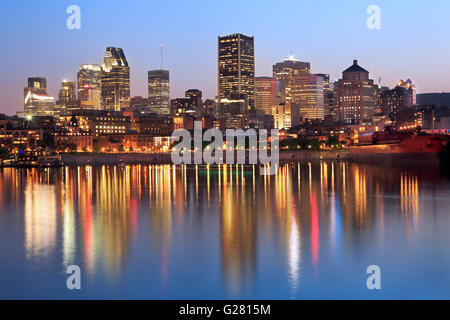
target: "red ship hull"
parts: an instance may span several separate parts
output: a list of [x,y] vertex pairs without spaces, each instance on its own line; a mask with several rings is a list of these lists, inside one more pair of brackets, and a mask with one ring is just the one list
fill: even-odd
[[413,136],[405,139],[398,143],[365,145],[359,146],[350,146],[349,149],[350,154],[362,154],[369,153],[394,154],[417,153],[439,153],[444,152],[450,138],[436,135],[431,135],[429,136]]

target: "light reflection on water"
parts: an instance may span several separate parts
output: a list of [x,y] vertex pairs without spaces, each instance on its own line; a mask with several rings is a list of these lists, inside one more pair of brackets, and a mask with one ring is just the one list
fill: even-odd
[[[237,165],[227,166],[136,166],[68,167],[46,170],[5,168],[0,171],[0,253],[2,257],[0,280],[0,298],[268,298],[449,298],[450,286],[449,217],[450,187],[448,179],[435,170],[398,169],[341,162],[322,162],[282,166],[276,176],[260,176],[258,167]],[[65,288],[65,269],[72,264],[80,265],[83,273],[83,291],[75,293]],[[383,275],[383,291],[374,293],[365,288],[366,268],[372,264],[381,265]]]

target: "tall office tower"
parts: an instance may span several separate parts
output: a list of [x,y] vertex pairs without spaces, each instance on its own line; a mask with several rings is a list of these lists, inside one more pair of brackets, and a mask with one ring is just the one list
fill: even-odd
[[59,91],[59,103],[63,105],[69,104],[74,102],[75,100],[76,102],[76,86],[75,82],[64,80],[61,84],[61,88]]
[[160,115],[165,115],[170,114],[170,101],[169,78],[169,71],[165,70],[152,70],[148,72],[148,93],[149,109],[154,112]]
[[299,113],[303,120],[324,120],[326,113],[324,102],[324,79],[322,76],[311,74],[303,75],[292,76],[290,85],[292,102],[298,104],[299,108]]
[[129,107],[130,99],[130,69],[123,51],[121,48],[108,47],[106,51],[102,66],[101,79],[101,104],[103,109],[110,110],[120,111],[121,109]]
[[201,91],[197,89],[190,89],[185,92],[185,97],[190,99],[191,102],[194,107],[201,107],[203,102],[202,99],[202,91]]
[[101,109],[101,104],[100,100],[101,92],[101,80],[102,74],[100,65],[83,64],[77,74],[78,96],[78,100],[80,100],[81,107],[84,109]]
[[280,89],[280,81],[271,77],[255,77],[255,109],[261,110],[266,114],[272,114],[272,107],[281,104]]
[[334,99],[334,92],[333,94],[334,88],[334,84],[330,79],[330,75],[328,74],[324,74],[320,73],[315,75],[322,77],[323,79],[324,102],[324,104],[325,116],[330,115],[333,109]]
[[356,124],[371,120],[375,107],[375,103],[374,99],[375,95],[374,88],[374,84],[373,80],[369,79],[369,72],[358,65],[357,60],[354,60],[353,65],[344,71],[343,74],[342,79],[338,80],[337,89],[337,107],[340,121],[347,124]]
[[34,77],[32,78],[28,78],[28,86],[24,90],[24,112],[26,117],[44,116],[53,115],[55,102],[54,97],[47,95],[47,80],[44,78]]
[[223,98],[229,98],[231,94],[247,94],[249,107],[254,107],[255,73],[254,46],[254,37],[250,37],[242,34],[233,34],[222,37],[218,36],[218,100],[219,106]]
[[410,97],[411,102],[411,106],[417,104],[416,97],[416,86],[412,83],[413,82],[409,79],[405,81],[401,80],[397,83],[397,87],[401,87],[405,89]]
[[291,102],[292,98],[290,85],[293,76],[297,76],[306,75],[310,74],[310,62],[302,62],[292,56],[287,58],[282,62],[273,65],[273,78],[280,80],[280,93],[281,103]]

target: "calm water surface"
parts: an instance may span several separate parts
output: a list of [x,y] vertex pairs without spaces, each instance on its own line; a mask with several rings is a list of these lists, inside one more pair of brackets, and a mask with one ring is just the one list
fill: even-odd
[[[317,162],[283,166],[275,177],[259,176],[258,168],[237,166],[219,168],[162,166],[94,167],[69,167],[45,170],[7,168],[0,171],[0,298],[60,299],[101,298],[178,299],[335,299],[450,298],[450,180],[436,169],[403,169],[339,162]],[[369,265],[380,265],[382,290],[372,292],[366,288],[366,270]],[[68,265],[79,265],[82,272],[82,291],[69,291],[66,286]]]

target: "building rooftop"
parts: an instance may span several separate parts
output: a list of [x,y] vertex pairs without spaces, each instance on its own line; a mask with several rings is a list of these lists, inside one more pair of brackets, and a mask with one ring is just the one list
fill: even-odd
[[353,63],[353,65],[345,70],[344,73],[349,72],[364,72],[369,73],[368,71],[358,65],[358,60],[354,60]]

